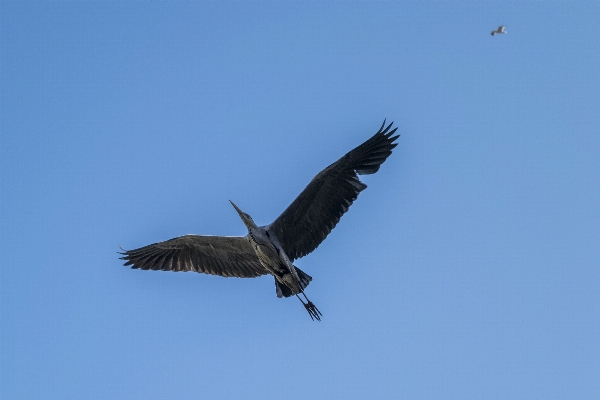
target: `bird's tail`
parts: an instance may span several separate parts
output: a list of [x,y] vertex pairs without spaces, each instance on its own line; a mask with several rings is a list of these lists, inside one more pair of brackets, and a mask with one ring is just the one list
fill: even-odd
[[298,276],[300,280],[301,289],[304,290],[309,284],[311,280],[312,282],[312,277],[304,272],[298,268],[294,266],[295,269]]
[[[277,297],[281,298],[282,297],[288,297],[292,296],[296,294],[287,286],[281,282],[276,278],[275,278]],[[298,268],[294,266],[295,269],[300,281],[301,290],[304,290],[308,285],[312,279],[312,277],[304,272]]]

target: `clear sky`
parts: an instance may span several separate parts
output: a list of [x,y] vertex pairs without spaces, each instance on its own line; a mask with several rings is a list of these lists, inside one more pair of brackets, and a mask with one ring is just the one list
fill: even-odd
[[[5,2],[0,2],[1,340],[1,398],[6,399],[174,399],[178,398],[343,399],[392,398],[425,399],[599,399],[600,395],[600,50],[599,2],[334,2],[219,3],[211,2]],[[231,199],[260,225],[272,222],[319,171],[376,132],[385,117],[399,127],[399,144],[377,174],[362,179],[368,186],[321,247],[295,263],[314,278],[306,293],[324,314],[322,322],[312,322],[297,299],[277,299],[272,277],[237,279],[198,274],[132,270],[121,265],[117,246],[132,249],[185,234],[244,235],[247,231],[227,200]],[[507,24],[507,35],[490,36],[491,30]]]

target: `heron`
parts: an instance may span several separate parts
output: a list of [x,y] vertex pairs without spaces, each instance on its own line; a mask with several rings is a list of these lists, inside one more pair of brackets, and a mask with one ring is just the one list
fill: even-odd
[[496,34],[506,34],[506,26],[499,26],[496,30],[492,31],[491,34],[493,37]]
[[250,215],[244,212],[230,200],[232,204],[248,231],[247,236],[222,236],[186,235],[132,250],[122,250],[120,254],[125,266],[143,270],[188,271],[230,277],[250,278],[270,274],[275,280],[277,298],[296,296],[304,306],[312,320],[320,321],[323,313],[306,297],[305,290],[313,278],[294,265],[294,261],[309,254],[320,245],[337,224],[343,215],[367,186],[357,175],[375,174],[397,145],[394,141],[401,135],[394,135],[398,128],[391,129],[393,122],[386,126],[385,120],[380,129],[370,138],[318,173],[308,185],[274,222],[265,226],[257,226]]

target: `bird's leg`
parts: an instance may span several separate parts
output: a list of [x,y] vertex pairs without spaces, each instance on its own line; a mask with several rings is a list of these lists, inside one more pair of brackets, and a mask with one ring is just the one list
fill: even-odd
[[322,314],[314,304],[310,301],[302,290],[301,292],[307,302],[307,304],[305,304],[305,307],[309,313],[309,314],[314,315],[314,316],[319,322],[322,315]]
[[309,315],[313,321],[316,319],[320,322],[320,316],[322,315],[319,311],[314,304],[307,299],[308,303],[305,303],[296,293],[296,296],[301,302],[302,303],[309,314]]
[[307,304],[296,294],[296,296],[301,302],[308,312],[312,320],[314,321],[314,318],[312,313]]

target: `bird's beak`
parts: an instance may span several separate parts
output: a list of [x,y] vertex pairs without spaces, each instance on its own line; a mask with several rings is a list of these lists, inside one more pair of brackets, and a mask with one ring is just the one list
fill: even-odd
[[243,216],[243,212],[230,200],[229,200],[232,205],[236,210],[242,219],[244,219]]
[[250,217],[241,210],[230,200],[230,202],[234,208],[235,208],[238,213],[244,224],[248,229],[257,227]]

